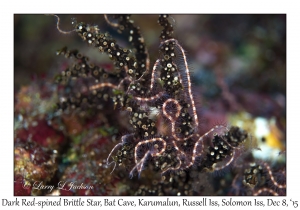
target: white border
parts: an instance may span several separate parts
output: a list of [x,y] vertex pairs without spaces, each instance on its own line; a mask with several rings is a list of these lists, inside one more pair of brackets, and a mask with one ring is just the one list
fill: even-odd
[[[0,95],[2,100],[1,101],[0,116],[1,122],[0,126],[1,130],[1,145],[0,149],[1,159],[1,172],[0,193],[1,205],[3,197],[13,200],[13,167],[12,163],[13,155],[13,146],[12,142],[13,136],[13,63],[13,14],[18,13],[112,13],[207,13],[269,13],[287,13],[287,147],[287,154],[288,192],[287,200],[292,199],[296,200],[299,196],[300,185],[298,178],[300,173],[299,166],[299,156],[300,140],[298,132],[299,128],[299,88],[299,73],[300,69],[299,64],[299,51],[300,47],[299,42],[300,38],[299,29],[299,6],[296,0],[290,1],[274,1],[269,0],[235,1],[216,0],[210,1],[172,1],[159,1],[155,0],[147,1],[78,1],[37,1],[28,0],[24,1],[6,1],[1,6],[1,63]],[[239,198],[246,200],[255,198]],[[213,198],[221,201],[221,198]],[[39,201],[44,198],[38,197]],[[47,200],[52,200],[49,196]],[[58,207],[61,209],[66,207]],[[131,199],[137,199],[136,197]]]

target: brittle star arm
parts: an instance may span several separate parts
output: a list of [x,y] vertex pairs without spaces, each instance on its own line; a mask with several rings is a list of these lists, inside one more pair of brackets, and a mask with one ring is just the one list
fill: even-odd
[[88,88],[91,90],[95,90],[100,88],[109,87],[113,89],[118,89],[118,86],[114,85],[110,83],[102,83],[94,85]]
[[267,171],[270,178],[273,184],[278,188],[283,189],[281,188],[286,188],[286,184],[279,184],[275,179],[271,170],[270,166],[266,163],[265,162],[262,164]]
[[[179,164],[175,167],[166,168],[166,169],[162,171],[162,175],[163,174],[169,171],[172,171],[180,169],[182,165],[182,162],[178,156],[175,158],[178,159],[179,163]],[[186,158],[186,154],[182,151],[180,150],[175,141],[172,141],[173,147],[174,145],[175,150],[177,150],[181,155],[182,156],[185,158]]]
[[[139,166],[143,166],[145,160],[149,154],[153,157],[161,155],[165,150],[166,148],[166,143],[164,139],[160,138],[154,138],[143,141],[139,142],[135,147],[135,160],[136,166],[131,170],[130,174],[133,175],[134,169],[135,171],[136,167],[140,175],[142,169],[143,168]],[[156,142],[157,141],[159,141],[163,143],[162,147],[160,151],[158,151],[158,145],[156,144],[155,143],[154,148],[152,151],[148,150],[145,154],[141,160],[138,160],[138,154],[137,154],[139,146],[143,145],[144,144]]]
[[123,145],[125,142],[126,138],[130,137],[128,136],[132,136],[135,134],[128,134],[121,137],[121,142],[114,146],[114,147],[109,154],[106,161],[107,166],[108,166],[112,163],[115,163],[114,167],[111,173],[115,170],[116,164],[114,160],[113,161],[109,163],[109,160],[112,154],[115,150],[116,149],[121,146],[123,146]]
[[[179,138],[176,133],[175,129],[175,125],[176,121],[178,118],[180,114],[180,112],[182,108],[178,101],[174,99],[170,98],[165,101],[162,107],[163,115],[167,118],[168,118],[171,123],[171,127],[172,137],[176,139],[176,141],[184,141],[192,137],[195,134],[192,134],[184,138]],[[166,109],[166,107],[168,103],[174,103],[176,107],[176,109],[175,118],[168,113]]]
[[[65,31],[60,28],[60,19],[58,15],[52,14],[48,14],[51,15],[57,18],[57,22],[56,26],[57,24],[57,29],[60,33],[65,34],[69,34],[75,31],[75,29],[74,29],[70,31]],[[73,22],[72,23],[73,25]]]
[[[186,56],[184,51],[182,47],[178,42],[176,39],[172,38],[172,39],[165,40],[165,41],[161,43],[161,45],[168,42],[175,42],[175,43],[178,47],[182,55],[184,61],[185,71],[184,71],[186,75],[187,81],[188,94],[190,99],[193,112],[195,127],[197,128],[199,123],[195,104],[192,92],[191,83],[190,74],[189,65],[188,65]],[[181,75],[182,73],[179,71],[178,73]],[[182,78],[182,76],[179,77]],[[183,83],[182,79],[181,80]]]
[[271,189],[267,188],[264,188],[260,189],[252,194],[255,196],[257,196],[263,193],[263,192],[267,192],[275,196],[278,196],[278,193]]

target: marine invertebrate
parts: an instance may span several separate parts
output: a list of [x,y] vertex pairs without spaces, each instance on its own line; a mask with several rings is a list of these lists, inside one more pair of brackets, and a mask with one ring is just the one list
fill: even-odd
[[[89,90],[93,93],[87,96],[72,97],[58,106],[64,109],[68,106],[79,106],[78,101],[93,101],[100,96],[113,99],[114,106],[118,106],[127,111],[130,117],[130,123],[133,127],[133,132],[122,137],[121,142],[117,144],[107,158],[107,164],[113,163],[120,165],[127,153],[133,153],[130,176],[141,173],[148,161],[152,158],[155,168],[163,174],[170,172],[188,169],[197,163],[199,158],[205,162],[208,157],[212,163],[204,166],[214,170],[220,170],[231,164],[240,153],[242,145],[247,136],[241,134],[234,128],[230,130],[225,125],[217,125],[202,135],[199,132],[199,120],[191,85],[190,70],[184,50],[177,40],[173,36],[173,27],[169,20],[167,15],[160,15],[158,22],[163,28],[160,37],[161,43],[159,49],[160,55],[151,69],[149,58],[139,30],[133,23],[129,15],[113,15],[112,17],[105,16],[108,23],[122,32],[127,29],[129,33],[129,40],[134,48],[134,53],[119,46],[115,40],[107,33],[101,33],[97,26],[88,25],[84,23],[74,23],[75,30],[84,41],[105,53],[114,61],[116,72],[110,73],[93,64],[88,63],[87,57],[83,56],[76,51],[68,51],[64,48],[57,54],[63,54],[67,57],[72,56],[77,60],[77,64],[62,72],[61,80],[65,82],[73,78],[90,76],[95,78],[95,84],[89,86]],[[129,143],[131,150],[117,150],[117,147],[125,148]],[[159,129],[158,123],[166,126],[166,130]],[[122,152],[120,156],[113,154]],[[113,157],[112,163],[109,161]]]
[[[108,24],[119,32],[126,35],[132,47],[124,48],[122,43],[112,35],[105,33],[96,25],[91,25],[73,20],[74,29],[68,32],[61,29],[58,20],[57,27],[59,32],[71,34],[76,33],[90,46],[108,56],[112,61],[111,68],[96,62],[91,62],[87,56],[82,54],[77,50],[69,50],[65,47],[56,53],[73,60],[73,64],[64,69],[55,79],[58,83],[60,98],[57,108],[60,112],[68,134],[73,141],[70,145],[76,151],[84,157],[82,161],[71,161],[64,153],[62,159],[72,162],[62,174],[61,179],[72,180],[76,179],[94,183],[107,182],[117,176],[120,181],[132,187],[127,194],[146,195],[160,195],[229,194],[228,190],[212,192],[212,188],[217,187],[212,184],[216,174],[229,174],[228,186],[222,186],[227,189],[233,188],[233,194],[240,195],[263,194],[267,192],[275,195],[284,193],[285,183],[277,181],[279,176],[274,175],[273,166],[263,167],[265,163],[260,163],[261,169],[250,168],[258,161],[245,155],[253,148],[249,143],[251,135],[239,127],[220,124],[212,126],[208,123],[204,125],[201,121],[204,117],[201,110],[197,104],[195,91],[192,82],[192,75],[184,48],[174,36],[173,21],[168,15],[160,15],[158,21],[162,28],[159,49],[153,53],[149,53],[140,30],[131,19],[130,15],[105,15],[104,18]],[[112,138],[109,134],[104,142],[96,133],[105,132],[97,130],[106,122],[96,118],[105,115],[109,126],[115,120],[128,130],[118,138]],[[75,194],[109,194],[107,188],[100,188],[91,192],[71,192]],[[89,161],[91,166],[81,171],[87,171],[88,175],[84,178],[84,173],[73,177],[78,168],[83,168]],[[199,176],[203,180],[210,180],[210,184],[205,184],[199,180]],[[240,166],[241,161],[245,161],[244,166]],[[91,147],[92,138],[96,141]],[[274,190],[271,183],[275,186],[280,186]],[[77,117],[71,113],[80,113]],[[96,142],[102,142],[100,147]]]

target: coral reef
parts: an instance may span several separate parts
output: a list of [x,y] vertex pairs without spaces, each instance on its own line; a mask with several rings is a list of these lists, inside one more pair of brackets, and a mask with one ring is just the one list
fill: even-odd
[[[66,46],[56,52],[65,59],[45,78],[53,77],[55,81],[36,79],[29,85],[22,87],[15,95],[15,195],[220,195],[286,195],[285,142],[285,86],[282,82],[284,61],[280,60],[276,67],[280,73],[278,77],[265,83],[265,76],[259,70],[264,69],[263,64],[257,65],[251,74],[240,70],[248,70],[240,60],[231,58],[230,66],[226,57],[228,45],[213,42],[207,38],[202,40],[194,54],[203,65],[201,71],[192,72],[188,55],[183,47],[185,39],[178,41],[176,17],[160,14],[157,21],[161,31],[157,42],[158,50],[148,48],[140,28],[129,15],[106,15],[102,18],[109,27],[116,30],[119,34],[105,32],[97,25],[82,23],[79,18],[72,20],[73,30],[63,30],[59,16],[54,15],[47,18],[57,18],[57,32],[62,36],[75,37],[76,32],[89,49],[96,49],[91,58],[76,50],[69,50]],[[257,44],[243,46],[251,49],[251,60],[258,54]],[[95,57],[99,52],[111,60],[102,60]],[[258,26],[258,39],[266,40]],[[45,186],[59,185],[63,187],[53,190]],[[214,22],[217,18],[211,17],[208,22]],[[270,47],[268,53],[276,57]],[[269,16],[278,20],[283,17]],[[245,83],[250,84],[255,86],[251,89]],[[191,39],[198,39],[191,35]],[[281,40],[285,36],[276,38]],[[233,70],[227,70],[231,66]]]

